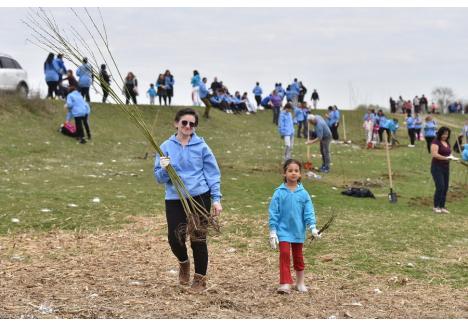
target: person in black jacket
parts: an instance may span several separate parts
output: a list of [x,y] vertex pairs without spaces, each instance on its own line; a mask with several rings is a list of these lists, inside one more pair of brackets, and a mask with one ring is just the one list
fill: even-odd
[[304,102],[304,99],[307,92],[307,88],[303,85],[302,81],[299,81],[299,85],[300,89],[298,97],[298,102],[300,103]]
[[315,88],[311,96],[311,101],[312,99],[314,109],[317,109],[317,103],[319,100],[319,95],[316,89]]
[[106,65],[102,63],[100,72],[99,74],[100,82],[103,94],[102,103],[106,103],[107,98],[109,94],[110,76],[107,71],[106,69]]

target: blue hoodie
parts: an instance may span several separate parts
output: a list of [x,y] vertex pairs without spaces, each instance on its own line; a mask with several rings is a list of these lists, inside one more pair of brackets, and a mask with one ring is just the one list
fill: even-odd
[[88,64],[84,64],[81,66],[77,68],[76,74],[79,78],[78,85],[81,87],[90,87],[92,83],[92,69],[90,65]]
[[408,129],[414,129],[415,127],[415,121],[413,117],[410,116],[406,118],[407,128]]
[[290,86],[290,91],[292,95],[298,95],[300,92],[300,87],[298,83],[297,82],[293,82]]
[[60,68],[56,60],[53,60],[51,65],[46,62],[44,65],[44,70],[45,78],[46,82],[59,81],[59,76]]
[[415,117],[414,120],[414,128],[417,129],[421,129],[422,127],[422,121],[420,117]]
[[83,117],[89,114],[90,112],[90,108],[88,104],[86,102],[81,94],[81,93],[76,90],[75,90],[67,95],[67,101],[66,99],[68,111],[66,121],[67,119],[67,121],[71,119],[71,117]]
[[152,97],[156,97],[157,96],[157,92],[155,88],[154,87],[151,87],[147,90],[147,94]]
[[255,86],[252,92],[255,96],[261,96],[263,92],[261,87],[259,86]]
[[291,113],[283,109],[280,113],[278,121],[278,130],[281,136],[290,136],[294,135],[294,128],[293,119]]
[[305,117],[306,113],[301,109],[303,108],[294,107],[294,111],[295,119],[297,122],[301,122],[305,120],[306,116]]
[[191,80],[192,87],[196,87],[199,86],[202,81],[200,75],[194,75]]
[[[221,174],[216,160],[211,150],[201,137],[199,137],[194,133],[187,145],[184,148],[174,134],[160,146],[164,156],[169,156],[171,164],[184,183],[191,196],[195,196],[203,194],[210,191],[212,202],[219,202],[222,196],[220,190],[220,180]],[[156,154],[154,172],[155,177],[158,183],[164,183],[166,192],[165,200],[176,200],[180,199],[178,194],[168,175],[167,171],[160,166],[159,160],[160,156]]]
[[59,73],[63,75],[66,74],[67,69],[66,68],[63,60],[58,58],[54,59],[54,60],[59,68]]
[[175,83],[175,81],[173,77],[169,76],[165,76],[164,79],[165,77],[165,85],[167,88],[168,89],[172,89]]
[[207,88],[206,87],[205,83],[202,81],[201,83],[200,81],[199,88],[199,93],[200,99],[203,99],[207,97],[209,93]]
[[303,243],[305,240],[306,226],[316,227],[316,221],[313,203],[308,192],[300,182],[293,193],[283,182],[275,191],[272,197],[269,207],[269,229],[276,231],[279,241],[283,241],[293,243]]
[[463,161],[468,162],[468,144],[464,144],[463,147],[464,149],[462,153],[462,157]]
[[271,99],[271,96],[266,96],[268,97],[263,98],[261,102],[262,107],[263,106],[267,106]]
[[437,126],[435,121],[433,120],[429,120],[431,121],[426,122],[424,126],[424,136],[427,137],[434,137],[436,136],[436,132]]

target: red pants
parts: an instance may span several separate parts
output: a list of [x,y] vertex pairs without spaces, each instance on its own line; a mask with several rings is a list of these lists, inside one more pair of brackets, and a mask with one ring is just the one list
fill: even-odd
[[280,276],[280,284],[293,284],[290,268],[290,251],[292,246],[293,265],[295,271],[304,271],[304,263],[302,251],[303,245],[302,243],[279,242],[280,260],[279,258]]

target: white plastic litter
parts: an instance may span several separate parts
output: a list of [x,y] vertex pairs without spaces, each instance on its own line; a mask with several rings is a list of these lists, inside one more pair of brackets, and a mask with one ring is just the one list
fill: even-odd
[[21,221],[17,218],[11,218],[11,222],[14,223],[18,223]]
[[383,293],[382,292],[380,289],[376,288],[374,289],[374,293],[379,294]]
[[54,312],[54,309],[51,307],[44,304],[41,304],[38,308],[39,312],[41,312],[43,314],[50,314]]
[[100,201],[101,201],[99,197],[94,197],[92,200],[93,203],[100,203]]
[[51,212],[51,210],[47,208],[43,208],[42,210],[41,208],[41,212],[48,213],[46,212]]
[[79,206],[73,203],[71,203],[67,205],[68,207],[73,208],[74,208]]

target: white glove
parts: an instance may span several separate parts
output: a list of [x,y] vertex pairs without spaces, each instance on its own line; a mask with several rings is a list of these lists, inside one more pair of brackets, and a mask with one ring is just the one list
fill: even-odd
[[315,226],[310,226],[310,230],[312,234],[313,237],[317,239],[320,239],[321,237],[321,236]]
[[269,239],[271,248],[274,249],[276,249],[278,244],[279,244],[279,240],[277,236],[276,231],[272,230],[273,231],[270,231]]
[[457,161],[460,159],[452,155],[451,155],[449,156],[448,157],[449,160]]
[[161,156],[159,160],[159,162],[162,168],[164,169],[168,168],[167,167],[170,163],[170,159],[169,157]]

